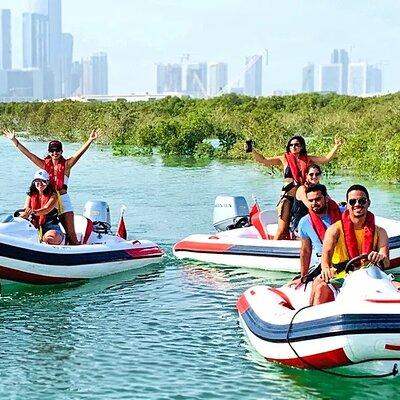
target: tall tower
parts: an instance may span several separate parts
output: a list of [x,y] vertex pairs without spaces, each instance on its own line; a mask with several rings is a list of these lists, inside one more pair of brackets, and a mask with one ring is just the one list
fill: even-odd
[[227,73],[228,67],[226,63],[213,63],[209,65],[209,94],[209,95],[214,96],[218,94],[227,84]]
[[207,93],[207,64],[203,62],[204,63],[189,64],[187,65],[186,78],[186,90],[187,94],[195,98],[202,98],[206,97]]
[[12,68],[11,52],[11,14],[10,10],[0,10],[0,70],[2,69],[6,70]]
[[23,68],[30,68],[47,69],[49,66],[49,56],[48,33],[48,26],[47,17],[41,14],[31,13],[23,13]]
[[108,95],[108,69],[107,54],[104,52],[99,52],[92,55],[90,61],[91,65],[92,81],[92,94],[104,95]]
[[72,34],[68,33],[62,33],[62,46],[63,44],[62,53],[62,95],[67,97],[72,95],[72,91],[72,81],[71,83],[72,75],[73,49],[73,38]]
[[245,77],[244,94],[251,96],[262,96],[262,55],[254,55],[252,56],[246,57],[246,66]]
[[23,45],[24,51],[24,67],[32,67],[36,68],[49,69],[53,75],[54,96],[59,98],[62,94],[62,53],[63,47],[61,17],[61,0],[30,0],[30,13],[23,14],[23,35],[24,41]]
[[174,92],[182,92],[182,66],[178,64],[163,64],[159,63],[157,66],[157,93]]
[[347,51],[343,49],[334,49],[331,55],[331,63],[334,64],[341,64],[342,66],[341,88],[340,91],[341,94],[347,94],[348,92],[348,85],[349,63],[349,56]]
[[54,77],[54,94],[56,98],[61,97],[62,93],[62,52],[63,48],[62,31],[61,2],[61,0],[47,0],[48,14],[47,12],[49,27],[49,65]]
[[327,64],[325,65],[320,65],[319,76],[319,90],[322,92],[329,92],[340,93],[342,86],[342,64]]
[[302,92],[308,93],[313,92],[314,92],[314,81],[315,69],[314,64],[308,64],[307,66],[303,67],[302,84]]

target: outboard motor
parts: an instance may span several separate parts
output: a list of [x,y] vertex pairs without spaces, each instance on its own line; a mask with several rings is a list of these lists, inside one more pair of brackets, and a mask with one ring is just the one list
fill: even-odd
[[110,210],[107,202],[103,201],[88,201],[85,203],[83,215],[93,221],[93,231],[100,234],[106,234],[110,232],[111,226]]
[[214,207],[213,222],[214,228],[218,231],[223,231],[248,226],[249,222],[249,208],[246,199],[242,196],[216,196]]

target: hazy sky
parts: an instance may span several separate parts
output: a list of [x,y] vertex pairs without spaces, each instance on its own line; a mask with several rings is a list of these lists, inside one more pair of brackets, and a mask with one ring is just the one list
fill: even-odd
[[[400,91],[400,0],[168,0],[63,0],[63,31],[72,33],[74,37],[74,59],[79,59],[97,51],[107,51],[109,64],[109,90],[111,94],[150,91],[155,91],[155,62],[179,62],[182,53],[191,53],[190,61],[220,61],[229,63],[229,81],[235,81],[240,75],[246,55],[262,54],[269,48],[269,64],[264,70],[264,93],[268,94],[275,90],[299,90],[301,86],[301,68],[309,62],[329,63],[332,48],[344,48],[350,51],[352,61],[366,61],[372,64],[382,64],[384,71],[384,91]],[[0,0],[0,8],[12,9],[13,38],[13,57],[14,67],[20,67],[22,56],[22,12],[28,10],[29,0]]]

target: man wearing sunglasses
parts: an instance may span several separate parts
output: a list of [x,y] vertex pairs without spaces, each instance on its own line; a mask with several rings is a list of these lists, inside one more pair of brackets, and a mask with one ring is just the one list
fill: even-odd
[[347,203],[346,210],[342,215],[341,220],[337,222],[327,229],[324,239],[321,262],[321,278],[317,278],[314,282],[311,300],[311,304],[319,304],[334,300],[336,292],[342,286],[344,278],[344,267],[349,260],[362,254],[368,254],[368,260],[372,263],[380,265],[383,270],[389,267],[389,249],[387,232],[382,228],[376,225],[374,215],[368,211],[370,203],[369,193],[366,188],[360,185],[353,185],[347,190],[346,197]]

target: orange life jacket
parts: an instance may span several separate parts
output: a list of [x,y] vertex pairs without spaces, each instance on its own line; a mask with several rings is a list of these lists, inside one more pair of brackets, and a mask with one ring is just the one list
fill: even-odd
[[[33,210],[41,208],[45,206],[50,199],[52,197],[48,195],[44,195],[44,194],[40,197],[38,193],[36,193],[30,196],[30,202],[29,207]],[[46,215],[38,215],[40,216],[36,216],[36,219],[32,221],[32,222],[36,228],[41,227],[39,226],[45,225],[44,224],[46,220]]]
[[[350,219],[348,209],[342,215],[342,227],[344,235],[344,239],[347,252],[350,258],[351,259],[360,255],[358,247],[354,229],[354,225]],[[375,227],[375,219],[374,214],[368,211],[363,229],[364,233],[363,237],[361,253],[364,254],[368,254],[374,249]]]
[[[313,211],[309,209],[309,213],[312,226],[321,242],[322,244],[324,237],[327,228],[321,218]],[[342,215],[340,211],[339,207],[335,201],[331,199],[327,199],[327,213],[329,216],[332,225],[333,224],[341,219]]]
[[64,187],[65,165],[66,163],[66,159],[61,156],[58,163],[57,164],[57,170],[55,173],[55,165],[54,165],[50,156],[47,156],[44,161],[44,168],[48,173],[50,177],[50,182],[53,188],[58,191],[62,190]]
[[293,177],[295,184],[298,185],[304,184],[305,180],[306,173],[305,172],[307,167],[309,163],[309,159],[307,155],[302,155],[297,158],[294,154],[290,153],[285,153],[284,155],[287,161],[288,165]]

